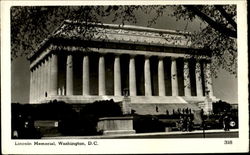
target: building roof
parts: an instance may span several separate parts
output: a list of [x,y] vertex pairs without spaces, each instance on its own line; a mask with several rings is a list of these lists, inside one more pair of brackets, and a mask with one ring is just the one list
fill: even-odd
[[68,39],[78,39],[88,41],[90,40],[93,41],[112,42],[127,43],[145,45],[163,46],[170,47],[179,47],[186,48],[191,46],[190,33],[181,31],[168,30],[137,26],[127,25],[110,24],[94,23],[89,23],[66,20],[59,27],[38,46],[36,50],[35,50],[29,55],[28,59],[32,58],[34,55],[39,54],[40,49],[50,43],[53,38]]

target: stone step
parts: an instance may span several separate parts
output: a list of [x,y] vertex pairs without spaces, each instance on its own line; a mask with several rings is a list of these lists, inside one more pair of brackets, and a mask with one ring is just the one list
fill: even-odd
[[200,108],[194,104],[181,104],[183,103],[177,104],[156,104],[158,103],[152,104],[145,103],[143,104],[131,104],[131,109],[135,110],[135,112],[136,114],[145,115],[149,114],[154,115],[159,115],[166,114],[166,110],[168,110],[169,114],[172,114],[174,109],[176,112],[178,109],[182,109],[180,110],[188,108],[192,110],[200,110]]

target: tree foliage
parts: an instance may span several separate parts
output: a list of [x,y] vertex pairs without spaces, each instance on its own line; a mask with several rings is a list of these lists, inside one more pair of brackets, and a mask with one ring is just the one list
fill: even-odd
[[200,32],[193,33],[192,40],[193,46],[203,47],[211,51],[212,51],[212,57],[213,63],[212,70],[214,74],[217,71],[218,67],[221,67],[232,74],[237,75],[237,26],[236,19],[237,15],[236,10],[236,5],[201,5],[197,6],[188,5],[184,6],[174,6],[173,8],[174,10],[172,15],[178,19],[193,20],[197,17],[201,19],[202,21],[206,23],[206,27],[205,25]]
[[192,21],[198,18],[204,23],[200,31],[193,33],[191,39],[194,47],[202,47],[206,48],[212,52],[213,66],[213,70],[215,73],[220,66],[231,73],[236,75],[237,63],[237,43],[236,45],[237,38],[236,5],[178,5],[174,6],[160,5],[129,5],[119,6],[115,5],[113,6],[38,6],[20,7],[16,6],[11,8],[11,55],[13,59],[19,56],[27,56],[30,52],[35,50],[37,46],[55,30],[65,19],[69,19],[73,21],[83,21],[86,23],[90,22],[94,23],[115,22],[122,25],[127,24],[137,24],[138,20],[138,14],[142,14],[149,17],[147,26],[151,26],[157,23],[160,17],[164,17],[165,13],[167,12],[178,20],[187,20]]

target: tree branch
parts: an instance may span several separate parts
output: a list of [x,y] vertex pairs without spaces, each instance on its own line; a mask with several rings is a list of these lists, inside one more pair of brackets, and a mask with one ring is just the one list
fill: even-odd
[[230,37],[237,38],[237,31],[232,30],[218,23],[213,20],[208,16],[202,12],[194,6],[189,5],[185,5],[186,8],[194,13],[199,17],[206,22],[213,28],[219,32]]
[[236,31],[237,29],[237,23],[231,18],[233,17],[229,17],[231,16],[225,11],[221,5],[215,5],[216,9],[218,9],[222,15],[223,16],[224,16],[229,23],[233,26]]

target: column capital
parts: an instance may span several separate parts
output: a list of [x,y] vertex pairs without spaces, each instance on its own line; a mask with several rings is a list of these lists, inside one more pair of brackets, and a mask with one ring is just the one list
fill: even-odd
[[195,58],[196,62],[196,63],[200,63],[205,60],[201,58]]
[[51,55],[57,55],[58,52],[55,50],[53,50],[49,53],[51,53]]
[[198,65],[196,64],[201,64],[202,61],[200,60],[196,60],[195,64]]
[[36,64],[34,67],[35,71],[36,70],[39,68],[39,64]]
[[42,65],[41,64],[39,61],[37,64],[37,68],[38,68]]
[[34,72],[35,68],[33,66],[31,69],[30,67],[30,72]]
[[135,54],[130,54],[130,58],[134,58],[138,55]]
[[123,54],[119,53],[114,53],[115,58],[116,57],[119,57]]
[[189,61],[193,58],[190,57],[183,57],[183,61]]
[[103,57],[108,53],[98,53],[99,57]]
[[45,64],[45,60],[42,60],[41,63],[43,66]]
[[86,53],[85,52],[82,56],[84,59],[84,57],[88,57],[90,55]]
[[73,56],[75,54],[72,52],[68,52],[67,51],[66,56]]
[[174,61],[178,58],[176,57],[172,57],[170,58],[172,62],[173,61]]
[[84,56],[88,55],[92,53],[90,50],[87,49],[82,52],[80,53]]
[[158,56],[159,61],[160,60],[162,60],[166,57],[164,56]]
[[144,55],[145,60],[146,59],[148,59],[153,56],[150,55]]
[[44,58],[44,61],[48,61],[49,58],[48,57],[50,56],[46,55]]
[[212,63],[212,60],[210,59],[203,59],[203,62],[206,63]]
[[200,59],[198,60],[200,63],[204,63],[208,61],[205,59]]

